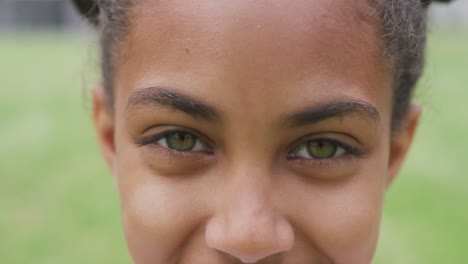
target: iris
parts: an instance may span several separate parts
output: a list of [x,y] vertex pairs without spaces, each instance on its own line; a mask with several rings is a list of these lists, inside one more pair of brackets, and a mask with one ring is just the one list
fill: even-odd
[[324,140],[316,140],[308,142],[307,147],[307,151],[310,156],[315,159],[326,159],[334,157],[337,153],[338,149],[338,146],[332,142]]
[[165,139],[167,147],[178,151],[189,151],[193,150],[197,142],[197,138],[195,136],[188,133],[179,132],[175,132],[165,136]]

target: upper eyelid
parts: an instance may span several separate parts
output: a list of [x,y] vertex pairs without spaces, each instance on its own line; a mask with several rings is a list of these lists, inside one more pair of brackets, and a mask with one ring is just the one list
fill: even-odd
[[[166,136],[172,133],[178,133],[176,132],[186,133],[190,134],[196,137],[196,139],[207,145],[211,148],[213,144],[211,140],[210,140],[205,136],[201,133],[193,129],[177,126],[179,127],[174,127],[163,130],[162,131],[155,134],[137,139],[135,143],[141,146],[144,145],[149,144],[156,141],[161,139]],[[141,144],[144,142],[148,139],[148,143]],[[155,127],[153,127],[146,130],[146,131],[151,129]]]
[[291,146],[290,149],[294,150],[301,146],[302,145],[312,141],[316,141],[323,140],[331,142],[336,144],[340,146],[342,145],[352,147],[348,145],[350,144],[345,143],[340,140],[334,139],[329,136],[322,135],[318,134],[313,134],[309,135],[306,135],[301,137],[293,142],[290,146]]
[[322,140],[331,142],[339,147],[344,149],[347,153],[355,155],[360,157],[366,154],[365,153],[365,152],[357,148],[343,142],[342,141],[325,137],[321,136],[323,137],[311,138],[307,139],[302,138],[302,141],[297,141],[299,142],[294,145],[293,146],[292,151],[288,152],[289,153],[293,153],[297,150],[302,146],[312,141],[317,141]]

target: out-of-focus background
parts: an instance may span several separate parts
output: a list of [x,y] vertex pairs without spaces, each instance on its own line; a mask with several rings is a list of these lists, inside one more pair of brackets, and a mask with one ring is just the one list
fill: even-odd
[[[121,228],[118,200],[113,181],[102,161],[94,139],[89,106],[88,89],[98,78],[98,41],[92,31],[75,13],[67,0],[0,0],[0,263],[70,263],[130,263]],[[468,16],[468,0],[459,0],[449,6],[437,5],[430,8],[430,27],[426,73],[419,86],[417,97],[424,106],[424,117],[411,153],[398,179],[388,194],[383,220],[381,237],[375,264],[438,264],[442,263],[459,264],[468,263]]]

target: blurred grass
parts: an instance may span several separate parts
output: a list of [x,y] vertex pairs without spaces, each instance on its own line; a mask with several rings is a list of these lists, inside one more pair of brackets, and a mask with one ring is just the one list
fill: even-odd
[[3,36],[0,40],[0,136],[2,140],[0,151],[0,173],[1,177],[0,192],[0,263],[130,263],[122,235],[117,195],[114,191],[112,178],[105,168],[95,143],[89,110],[86,106],[84,92],[87,72],[97,70],[92,59],[92,41],[76,37],[46,34],[42,35]]
[[[2,141],[0,148],[0,263],[130,263],[121,229],[119,206],[112,178],[104,166],[95,143],[84,87],[92,84],[92,72],[98,72],[93,54],[93,41],[86,38],[52,34],[34,34],[30,35],[0,35],[0,137]],[[468,86],[468,33],[433,33],[429,39],[427,68],[417,96],[425,107],[424,117],[409,159],[388,195],[383,222],[381,238],[375,264],[408,263],[468,263],[468,160],[466,156],[468,152]]]
[[424,76],[420,83],[416,97],[423,105],[423,118],[408,158],[403,169],[388,194],[384,216],[380,243],[375,263],[383,264],[398,263],[468,263],[468,135],[468,105],[466,101],[468,97],[468,32],[434,32],[429,35],[426,68]]

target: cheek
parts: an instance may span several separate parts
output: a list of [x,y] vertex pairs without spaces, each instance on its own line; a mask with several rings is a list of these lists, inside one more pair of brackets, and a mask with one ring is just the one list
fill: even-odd
[[200,224],[203,218],[205,208],[198,205],[203,204],[202,198],[196,193],[200,193],[198,187],[176,180],[156,175],[139,158],[139,153],[130,149],[119,152],[125,154],[119,158],[117,177],[122,209],[124,229],[130,251],[136,263],[171,263],[179,251],[183,243]]
[[355,264],[370,263],[374,253],[378,237],[384,192],[385,168],[383,161],[377,167],[375,161],[369,160],[372,169],[361,172],[344,182],[321,185],[309,185],[307,190],[302,191],[302,197],[297,198],[301,206],[296,209],[298,225],[321,251],[336,263]]
[[113,174],[116,179],[121,202],[124,230],[128,246],[135,263],[175,263],[183,248],[183,244],[201,227],[209,212],[210,198],[206,189],[207,184],[202,177],[197,180],[189,181],[182,177],[178,178],[158,175],[142,156],[142,151],[132,143],[122,123],[116,122],[116,157]]
[[319,238],[316,243],[320,243],[323,250],[337,263],[357,264],[362,263],[369,263],[373,255],[377,240],[380,223],[381,205],[382,198],[363,193],[350,192],[337,202],[332,199],[323,203],[328,205],[329,209],[323,209],[321,216],[321,223],[316,225],[321,227],[317,234]]

